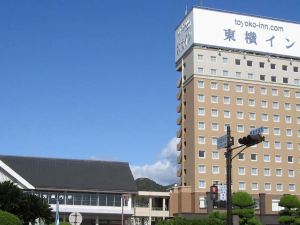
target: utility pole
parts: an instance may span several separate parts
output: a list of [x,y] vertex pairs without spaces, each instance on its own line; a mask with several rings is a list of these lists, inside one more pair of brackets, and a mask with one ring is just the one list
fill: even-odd
[[227,225],[233,225],[232,220],[232,200],[231,189],[232,179],[231,175],[232,169],[232,155],[231,142],[232,142],[230,126],[227,126],[227,148],[225,153],[226,161],[226,175],[227,193],[227,203],[226,201],[227,209]]

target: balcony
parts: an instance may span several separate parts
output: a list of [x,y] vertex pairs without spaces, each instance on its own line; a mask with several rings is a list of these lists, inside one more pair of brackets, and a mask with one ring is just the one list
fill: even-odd
[[177,138],[181,138],[182,133],[182,129],[181,126],[177,132]]
[[177,88],[180,88],[181,86],[182,81],[181,76],[180,76],[177,82]]
[[182,160],[182,154],[180,153],[177,157],[177,163],[180,164],[181,164]]
[[177,145],[177,151],[181,151],[182,145],[182,140],[180,140],[180,141]]
[[182,167],[180,166],[177,171],[177,177],[181,177],[182,171]]
[[179,92],[178,92],[176,97],[178,101],[179,100],[181,99],[182,91],[183,90],[179,89]]
[[182,119],[182,115],[180,113],[180,115],[176,122],[177,122],[177,125],[181,125]]
[[180,113],[182,108],[182,103],[180,102],[176,109],[177,113]]

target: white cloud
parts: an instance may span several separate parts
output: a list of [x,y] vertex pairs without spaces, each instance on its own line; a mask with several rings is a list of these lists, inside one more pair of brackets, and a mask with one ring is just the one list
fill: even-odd
[[135,179],[142,177],[146,177],[151,179],[155,181],[160,184],[166,185],[171,184],[177,182],[177,175],[176,177],[177,166],[176,159],[178,154],[177,149],[177,144],[179,140],[178,139],[174,137],[169,142],[166,146],[167,147],[163,148],[160,154],[158,161],[152,164],[148,165],[137,166],[135,165],[131,165],[131,169]]

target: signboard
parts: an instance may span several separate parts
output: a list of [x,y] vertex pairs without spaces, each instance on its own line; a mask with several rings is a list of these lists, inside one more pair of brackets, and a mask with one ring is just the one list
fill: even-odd
[[177,27],[175,36],[176,44],[175,60],[178,61],[183,54],[194,44],[197,44],[216,47],[221,47],[233,49],[244,50],[252,52],[260,52],[270,54],[276,54],[300,58],[300,23],[286,22],[286,21],[271,19],[222,11],[213,10],[202,8],[193,8],[178,27]]
[[69,222],[73,225],[79,225],[81,224],[83,219],[82,220],[82,215],[78,212],[74,212],[70,214],[69,217]]
[[250,135],[253,135],[263,133],[264,128],[263,127],[259,127],[259,128],[254,129],[250,131]]
[[227,199],[227,186],[225,184],[221,184],[223,185],[220,185],[220,200],[222,201],[226,201]]
[[228,137],[229,136],[225,135],[220,137],[217,139],[217,149],[226,148],[228,146],[227,141],[228,141]]

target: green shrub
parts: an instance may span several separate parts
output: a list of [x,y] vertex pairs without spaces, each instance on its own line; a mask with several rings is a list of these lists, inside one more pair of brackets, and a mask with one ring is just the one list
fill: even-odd
[[20,219],[16,216],[10,213],[4,211],[0,211],[0,224],[7,225],[21,225],[21,223]]
[[[68,222],[60,222],[60,225],[72,225]],[[49,225],[55,225],[55,222],[54,222]]]

